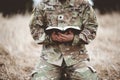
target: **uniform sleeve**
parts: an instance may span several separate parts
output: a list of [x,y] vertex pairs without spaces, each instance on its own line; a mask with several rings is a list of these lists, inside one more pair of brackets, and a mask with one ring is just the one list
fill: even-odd
[[85,7],[85,10],[84,10],[82,15],[83,19],[82,18],[83,24],[83,29],[79,35],[76,35],[74,36],[73,45],[78,44],[88,44],[89,43],[95,38],[98,25],[95,13],[92,7],[93,6],[88,5],[90,6]]
[[44,11],[42,10],[42,6],[38,5],[33,11],[33,13],[31,17],[31,20],[29,25],[31,33],[32,36],[36,43],[42,43],[45,39],[44,25],[43,19],[44,17]]
[[47,22],[45,13],[41,4],[39,4],[33,11],[33,13],[31,17],[31,20],[29,25],[31,33],[31,34],[33,38],[37,44],[53,44],[55,43],[51,40],[50,36],[45,33],[45,29],[47,25]]
[[42,22],[43,15],[43,11],[37,6],[38,7],[34,8],[33,13],[31,17],[30,25],[29,23],[31,33],[34,39],[37,40],[38,38],[39,36],[40,38],[40,33],[43,32],[43,20]]

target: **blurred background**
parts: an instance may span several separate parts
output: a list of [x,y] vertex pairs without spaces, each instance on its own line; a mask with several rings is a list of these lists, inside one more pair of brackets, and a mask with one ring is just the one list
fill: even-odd
[[[35,44],[33,39],[31,35],[30,34],[29,24],[31,13],[32,15],[32,9],[42,0],[0,0],[0,80],[29,80],[29,77],[32,71],[39,60],[39,57],[41,49],[41,45],[39,45]],[[90,65],[94,66],[102,80],[120,80],[120,35],[119,37],[120,31],[120,0],[89,0],[95,10],[97,17],[99,25],[99,26],[96,39],[88,45],[86,46],[88,50],[88,54],[89,54],[91,59],[90,64]]]

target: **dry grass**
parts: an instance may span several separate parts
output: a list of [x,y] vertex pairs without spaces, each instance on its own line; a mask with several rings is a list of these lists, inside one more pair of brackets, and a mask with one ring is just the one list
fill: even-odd
[[[21,16],[22,15],[17,15],[10,18],[2,18],[4,17],[0,16],[0,80],[28,80],[30,74],[39,58],[40,50],[41,50],[41,46],[36,45],[33,40],[30,34],[30,31],[28,25],[30,17],[29,15]],[[100,27],[99,25],[97,36],[95,40],[87,46],[88,50],[88,52],[90,55],[91,61],[91,65],[96,66],[96,68],[98,72],[101,76],[103,80],[120,80],[120,48],[120,36],[119,38],[120,30],[120,14],[114,13],[113,14],[101,15],[98,14],[98,20]]]
[[119,38],[120,30],[119,32],[120,28],[120,14],[114,13],[112,14],[108,14],[101,16],[103,15],[98,15],[98,20],[99,24],[98,33],[96,38],[91,44],[87,46],[88,48],[89,53],[91,58],[91,64],[95,66],[96,66],[96,68],[101,76],[102,76],[103,80],[120,80],[120,61],[119,63],[120,59],[120,36]]
[[[39,57],[40,49],[40,47],[34,44],[32,37],[31,37],[28,25],[30,16],[26,15],[27,16],[16,15],[18,16],[14,16],[11,18],[6,18],[0,17],[0,80],[2,79],[3,80],[27,80],[29,75],[30,74],[32,69],[35,64],[36,60],[37,60],[36,57]],[[6,71],[1,71],[4,69]],[[6,53],[8,54],[5,54]]]

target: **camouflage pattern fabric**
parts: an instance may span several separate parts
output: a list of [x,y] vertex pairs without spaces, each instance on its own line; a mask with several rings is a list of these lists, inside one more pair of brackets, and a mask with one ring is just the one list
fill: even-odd
[[36,68],[35,72],[33,73],[32,78],[31,80],[98,80],[98,77],[96,72],[93,68],[89,67],[86,66],[85,62],[81,62],[75,65],[70,66],[66,66],[65,62],[64,64],[63,62],[62,66],[59,66],[47,63],[47,62],[41,59],[39,64]]
[[[88,2],[87,0],[65,0],[67,1],[63,4],[62,4],[57,0],[43,0],[43,2],[38,5],[33,11],[33,15],[32,15],[30,23],[30,27],[31,33],[37,44],[43,44],[42,52],[40,56],[40,57],[46,61],[46,63],[49,63],[49,65],[54,66],[52,65],[61,66],[64,58],[67,67],[68,66],[79,64],[78,63],[80,62],[89,60],[89,59],[85,45],[88,44],[95,38],[98,25],[94,11],[92,7]],[[69,43],[57,43],[51,40],[50,35],[45,33],[46,28],[50,26],[56,27],[74,26],[79,26],[81,30],[80,34],[75,34],[74,37],[73,41]],[[83,77],[83,80],[91,80],[89,79],[84,79]],[[96,79],[90,79],[93,80],[98,80]],[[51,79],[46,79],[49,80],[53,80]],[[82,80],[80,79],[75,79],[78,80]],[[41,63],[39,67],[42,65]],[[56,79],[54,80],[58,80],[60,79]],[[90,72],[89,70],[88,72]],[[35,80],[37,80],[36,78]],[[42,80],[41,78],[40,80]],[[60,17],[61,16],[63,17]],[[44,71],[44,68],[43,69]]]

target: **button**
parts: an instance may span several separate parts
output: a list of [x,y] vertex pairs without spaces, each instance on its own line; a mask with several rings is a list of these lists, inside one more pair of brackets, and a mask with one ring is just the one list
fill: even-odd
[[58,15],[58,20],[63,20],[64,18],[64,16],[62,15]]

